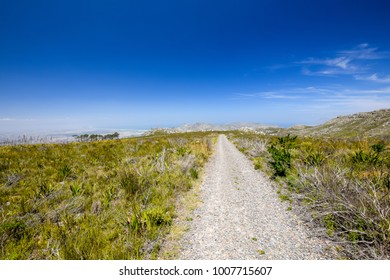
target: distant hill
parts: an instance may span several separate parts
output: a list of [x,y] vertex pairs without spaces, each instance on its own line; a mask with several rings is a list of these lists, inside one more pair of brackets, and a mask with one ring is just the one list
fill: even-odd
[[253,123],[237,122],[239,123],[220,124],[220,125],[216,124],[202,123],[189,124],[185,124],[179,127],[175,128],[175,130],[182,131],[218,131],[239,130],[260,130],[264,129],[273,128],[277,126],[268,125],[257,123]]
[[370,137],[390,139],[390,109],[377,110],[377,111],[358,113],[350,115],[342,116],[337,117],[317,126],[295,126],[283,131],[291,134],[313,136],[322,136],[346,138],[355,138]]
[[178,127],[172,128],[159,128],[153,129],[145,133],[144,135],[152,135],[162,133],[176,133],[189,132],[210,131],[226,131],[237,130],[248,131],[261,134],[268,134],[271,132],[278,131],[279,127],[275,126],[256,123],[239,123],[221,124],[199,123],[192,124],[184,124]]

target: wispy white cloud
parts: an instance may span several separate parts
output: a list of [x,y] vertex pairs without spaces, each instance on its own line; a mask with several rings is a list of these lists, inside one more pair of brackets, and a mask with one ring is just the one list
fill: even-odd
[[257,94],[255,93],[234,93],[233,96],[231,96],[227,99],[232,100],[246,100],[251,99],[257,97]]
[[355,112],[362,111],[368,111],[387,108],[390,108],[390,98],[385,98],[385,99],[377,97],[362,95],[341,95],[325,98],[312,100],[316,103],[330,105],[328,106],[334,108],[338,107],[343,109],[352,108]]
[[310,58],[306,60],[300,62],[301,64],[318,65],[323,65],[333,67],[337,67],[346,70],[352,67],[353,69],[354,67],[349,63],[353,60],[345,56],[341,56],[341,57],[332,58],[320,59]]
[[4,118],[0,118],[0,121],[9,122],[27,122],[36,121],[36,119],[28,118],[10,118],[6,117]]
[[341,91],[344,92],[346,94],[362,94],[382,96],[383,97],[389,95],[388,97],[390,97],[390,87],[386,87],[384,88],[366,89],[351,89],[347,88]]
[[341,56],[345,56],[350,58],[354,60],[371,60],[387,58],[389,56],[389,52],[379,51],[378,52],[378,48],[371,47],[366,43],[362,43],[364,44],[360,44],[351,50],[347,50],[337,52]]
[[322,58],[316,58],[310,57],[297,63],[306,66],[302,69],[302,73],[306,75],[319,76],[353,75],[363,74],[368,72],[370,68],[368,66],[365,61],[368,60],[377,60],[389,58],[389,52],[378,51],[378,48],[371,47],[366,43],[357,46],[350,50],[337,51],[332,57]]
[[327,106],[330,108],[340,108],[340,110],[363,111],[367,111],[386,108],[390,108],[390,87],[385,88],[361,89],[351,88],[336,87],[327,89],[327,93],[322,95],[318,94],[311,96],[313,97],[309,102],[308,100],[309,107],[313,106],[317,108],[319,106]]
[[274,92],[265,92],[260,94],[261,97],[267,99],[281,99],[286,100],[299,99],[303,97],[298,95],[292,94],[286,94]]
[[373,74],[368,76],[355,75],[354,78],[357,80],[361,80],[372,81],[380,83],[390,83],[390,75],[386,76],[380,76],[376,73]]
[[329,68],[317,69],[312,69],[304,68],[302,69],[302,73],[307,76],[326,76],[328,77],[342,75],[353,75],[359,73],[363,73],[363,68],[358,69],[357,67],[351,67],[347,69],[345,69],[333,67],[332,68],[328,67]]
[[289,64],[285,63],[287,64],[275,64],[264,68],[271,71],[281,70],[279,69],[284,69],[288,68],[295,67],[295,65],[292,65],[288,63]]
[[286,101],[298,108],[298,110],[311,111],[316,112],[315,108],[320,112],[329,109],[339,108],[340,112],[342,112],[346,109],[353,111],[367,111],[385,108],[390,108],[390,87],[378,88],[368,88],[364,89],[360,88],[346,88],[348,87],[338,86],[326,86],[328,87],[315,86],[277,89],[276,90],[244,94],[245,93],[239,94],[247,100],[260,100],[258,101],[272,100],[276,102],[286,103]]
[[257,95],[257,93],[239,93],[236,95],[243,97],[256,97]]
[[313,112],[313,114],[326,114],[326,112],[337,112],[337,115],[342,114],[347,114],[357,112],[369,111],[387,108],[390,108],[390,88],[363,89],[349,88],[335,87],[327,89],[327,94],[312,94],[311,98],[306,100],[299,105],[299,110],[306,112]]
[[262,99],[276,99],[283,100],[281,99],[289,100],[298,99],[303,97],[295,94],[297,93],[293,91],[281,91],[277,90],[279,91],[267,91],[252,93],[236,93],[234,97],[230,99],[238,100],[236,99],[255,99],[253,98]]

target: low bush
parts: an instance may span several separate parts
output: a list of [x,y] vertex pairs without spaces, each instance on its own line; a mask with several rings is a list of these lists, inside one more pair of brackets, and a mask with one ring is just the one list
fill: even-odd
[[294,148],[297,137],[293,137],[289,135],[277,138],[277,142],[272,144],[268,147],[268,151],[273,159],[270,163],[274,170],[274,176],[278,176],[285,177],[288,173],[291,168],[292,164],[292,158],[291,149]]

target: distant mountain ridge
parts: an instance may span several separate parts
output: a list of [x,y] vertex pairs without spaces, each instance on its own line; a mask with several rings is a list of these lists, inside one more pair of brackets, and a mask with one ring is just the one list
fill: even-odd
[[257,123],[251,123],[241,122],[225,124],[221,124],[201,123],[198,123],[191,124],[184,124],[178,127],[170,128],[156,128],[149,131],[144,134],[149,135],[159,133],[181,133],[188,132],[211,131],[228,131],[235,130],[250,131],[256,133],[264,134],[268,134],[270,129],[271,130],[279,129],[279,127],[273,125],[269,125]]
[[226,131],[231,130],[250,129],[257,130],[259,129],[276,128],[277,126],[261,124],[260,123],[256,123],[236,122],[238,123],[220,124],[201,123],[189,124],[185,124],[179,127],[175,128],[176,130],[187,131],[208,131],[212,130],[217,131]]
[[370,137],[390,139],[390,109],[383,109],[374,111],[358,113],[344,116],[339,116],[320,125],[311,127],[307,126],[294,126],[284,131],[293,134],[311,136],[324,136],[342,138],[353,138]]

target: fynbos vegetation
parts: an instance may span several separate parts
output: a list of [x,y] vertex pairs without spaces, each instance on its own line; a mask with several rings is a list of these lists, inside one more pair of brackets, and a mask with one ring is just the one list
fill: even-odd
[[[312,138],[299,138],[288,135],[283,137],[269,136],[261,136],[253,134],[232,133],[231,137],[237,146],[253,160],[256,168],[260,168],[274,178],[282,187],[277,191],[282,201],[294,201],[300,204],[302,209],[308,211],[312,220],[327,237],[335,241],[341,257],[355,259],[388,259],[390,255],[390,143],[383,140],[368,139],[359,141]],[[267,149],[256,150],[258,143],[268,143]],[[288,209],[291,210],[291,204]]]
[[212,145],[210,134],[189,134],[102,141],[85,143],[25,145],[0,147],[0,259],[151,259],[156,258],[161,243],[175,216],[175,202],[177,197],[192,187],[211,151]]

